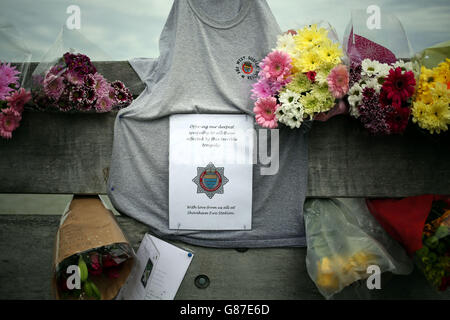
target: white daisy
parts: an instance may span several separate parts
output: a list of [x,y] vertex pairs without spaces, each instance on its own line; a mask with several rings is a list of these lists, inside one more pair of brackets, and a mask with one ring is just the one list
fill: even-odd
[[357,83],[355,83],[350,89],[348,93],[350,97],[351,96],[362,97],[362,90],[361,86]]
[[277,45],[275,49],[276,50],[284,51],[290,54],[294,52],[296,47],[294,39],[292,34],[288,33],[278,36],[277,41]]
[[[284,123],[292,129],[300,127],[303,121],[304,109],[300,102],[295,104],[291,104],[281,110],[282,113],[280,122]],[[279,119],[278,116],[277,114],[277,119]]]
[[367,87],[375,89],[376,93],[380,93],[380,91],[382,86],[383,85],[379,83],[378,78],[373,78],[366,81],[366,83],[361,86],[362,88],[363,89]]
[[358,108],[358,106],[362,96],[357,96],[353,95],[348,97],[348,101],[350,106],[349,111],[350,115],[355,118],[357,118],[360,116]]
[[279,100],[281,104],[286,105],[297,104],[300,98],[300,94],[297,93],[288,89],[286,89],[286,90],[280,93]]
[[394,63],[391,65],[395,68],[399,67],[403,70],[401,71],[411,71],[413,70],[413,66],[412,62],[404,62],[403,60],[399,60]]
[[379,65],[379,69],[377,75],[377,77],[387,77],[389,75],[389,71],[391,68],[392,67],[385,63],[380,63]]
[[361,67],[362,65],[362,70],[361,74],[367,76],[371,77],[375,75],[379,72],[380,66],[379,67],[380,63],[377,61],[368,59],[364,59],[362,62]]

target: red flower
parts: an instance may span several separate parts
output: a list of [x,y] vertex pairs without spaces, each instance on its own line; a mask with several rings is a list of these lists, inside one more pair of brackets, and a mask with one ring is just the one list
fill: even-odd
[[448,276],[443,278],[442,277],[441,284],[439,287],[440,292],[441,291],[445,291],[450,284],[450,277]]
[[315,82],[316,72],[314,71],[310,71],[306,73],[306,75],[308,78],[312,83]]
[[411,111],[410,108],[404,107],[394,107],[392,111],[388,113],[387,112],[386,121],[390,129],[390,133],[393,134],[403,133],[405,130],[407,126],[409,119]]
[[88,267],[90,275],[91,274],[95,276],[100,275],[101,275],[103,271],[102,265],[100,264],[99,257],[98,253],[95,252],[90,255],[90,263]]
[[103,265],[105,268],[114,267],[118,265],[113,259],[111,255],[109,254],[105,255],[104,255],[102,259]]
[[416,82],[414,78],[414,74],[410,71],[404,72],[402,75],[402,71],[400,67],[397,68],[389,70],[389,74],[384,82],[381,90],[385,92],[384,93],[386,98],[392,101],[392,106],[396,107],[396,108],[401,106],[403,101],[405,101],[413,95]]

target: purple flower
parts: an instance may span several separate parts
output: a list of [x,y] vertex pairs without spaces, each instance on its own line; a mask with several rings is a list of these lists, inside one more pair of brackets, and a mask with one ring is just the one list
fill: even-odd
[[95,80],[94,87],[98,96],[103,96],[108,95],[111,89],[111,86],[103,76],[99,73],[95,73],[93,76],[94,80]]
[[285,82],[271,81],[265,78],[260,78],[259,81],[254,84],[253,85],[253,89],[251,90],[252,94],[251,98],[255,100],[257,100],[260,98],[265,98],[276,95],[281,89],[284,84],[285,86]]
[[115,101],[119,104],[130,104],[133,99],[132,95],[128,88],[126,88],[124,84],[121,81],[117,80],[113,82],[112,81],[111,86],[114,90]]
[[356,83],[360,81],[361,77],[362,67],[360,63],[355,63],[357,62],[352,61],[350,66],[350,70],[349,74],[350,74],[349,86],[350,88]]
[[390,134],[390,129],[388,124],[386,120],[387,115],[390,110],[389,108],[381,107],[379,101],[379,96],[373,88],[366,87],[363,91],[363,98],[358,108],[360,115],[360,119],[366,129],[373,134],[377,135],[381,135]]
[[68,52],[66,52],[63,57],[66,64],[69,69],[70,70],[74,71],[82,76],[89,74],[94,74],[96,73],[96,69],[92,64],[90,60],[86,55],[80,54],[75,54]]
[[97,98],[98,97],[94,88],[91,87],[87,87],[85,90],[86,98],[85,98],[87,103],[89,104],[93,104]]
[[101,112],[107,112],[111,110],[113,105],[114,101],[109,98],[109,96],[103,96],[98,99],[97,100],[95,107],[96,111],[100,113]]
[[80,104],[84,103],[84,101],[86,97],[86,93],[83,86],[73,86],[70,91],[69,94],[69,101],[72,103],[77,105]]
[[65,88],[66,87],[64,83],[64,78],[53,74],[49,72],[46,76],[43,83],[44,91],[50,98],[56,101],[59,99]]
[[74,85],[79,86],[83,84],[84,84],[84,76],[80,74],[73,70],[70,70],[66,72],[66,78],[68,82]]

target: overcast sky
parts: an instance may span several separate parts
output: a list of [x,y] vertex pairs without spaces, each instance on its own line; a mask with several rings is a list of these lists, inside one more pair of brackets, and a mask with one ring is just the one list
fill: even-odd
[[[114,60],[125,60],[135,57],[158,57],[158,39],[173,2],[172,0],[131,0],[125,1],[105,0],[0,0],[0,24],[11,23],[18,29],[33,55],[33,60],[37,61],[48,49],[56,39],[59,32],[69,16],[66,12],[68,6],[74,4],[81,8],[81,32],[90,40],[96,44]],[[443,41],[449,40],[450,20],[450,0],[345,0],[341,1],[321,0],[267,0],[278,22],[283,30],[320,20],[325,20],[331,23],[342,40],[346,25],[349,21],[351,9],[365,9],[370,5],[378,5],[382,10],[395,14],[403,24],[414,52]],[[0,60],[6,50],[0,42]]]

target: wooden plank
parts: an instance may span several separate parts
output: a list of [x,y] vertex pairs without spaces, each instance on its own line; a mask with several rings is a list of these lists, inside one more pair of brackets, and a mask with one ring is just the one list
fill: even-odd
[[[436,142],[412,130],[402,136],[374,137],[369,135],[358,122],[347,117],[339,116],[324,123],[316,122],[310,132],[309,147],[309,170],[308,197],[400,197],[428,193],[450,194],[450,168],[446,159],[450,159],[450,134]],[[115,113],[103,114],[79,114],[43,113],[27,111],[23,116],[21,127],[15,131],[13,140],[0,139],[0,193],[67,193],[94,194],[106,192],[106,180],[111,154]],[[114,62],[95,62],[96,68],[110,80],[122,79],[136,97],[144,89],[144,85],[126,60]],[[37,63],[31,63],[29,76]]]
[[[403,136],[373,137],[363,130],[358,122],[343,116],[339,116],[324,123],[315,123],[310,133],[309,144],[309,170],[308,197],[400,197],[428,193],[450,194],[450,167],[447,160],[450,156],[449,139],[436,142],[410,130]],[[0,139],[0,193],[72,193],[89,194],[106,193],[106,179],[111,156],[115,113],[101,114],[71,114],[34,112],[26,111],[21,126],[14,133],[14,137],[10,140]]]
[[[194,258],[177,294],[176,299],[211,299],[215,300],[230,299],[323,299],[306,272],[305,262],[306,248],[286,248],[250,249],[245,252],[239,252],[233,249],[217,249],[200,247],[174,242],[175,245],[187,248],[195,252]],[[52,299],[50,285],[52,250],[60,216],[0,215],[0,251],[2,255],[0,262],[0,299]],[[432,289],[419,272],[415,272],[408,276],[397,276],[387,273],[382,276],[382,290],[368,291],[363,281],[356,283],[334,297],[338,299],[450,299],[450,291],[440,294]],[[136,250],[147,230],[146,226],[126,217],[118,217],[119,223]],[[205,289],[198,289],[193,283],[197,275],[207,275],[211,284]]]

